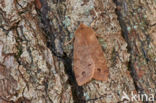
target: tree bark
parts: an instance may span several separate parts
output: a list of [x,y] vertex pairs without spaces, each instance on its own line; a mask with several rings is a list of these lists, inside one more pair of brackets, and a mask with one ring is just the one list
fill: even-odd
[[[155,97],[156,89],[156,11],[156,2],[152,0],[80,0],[1,0],[0,3],[0,103],[76,103],[121,103],[125,101],[130,101],[133,103],[144,103],[151,100],[153,94]],[[109,79],[106,81],[98,81],[93,79],[88,83],[82,86],[78,86],[73,71],[73,41],[69,41],[74,37],[74,32],[81,22],[93,28],[98,35],[98,39],[103,49],[103,51],[107,61],[107,65],[109,69]],[[138,97],[132,100],[132,93],[138,96],[146,94],[149,98],[140,98]],[[130,98],[123,99],[122,97],[126,95]]]

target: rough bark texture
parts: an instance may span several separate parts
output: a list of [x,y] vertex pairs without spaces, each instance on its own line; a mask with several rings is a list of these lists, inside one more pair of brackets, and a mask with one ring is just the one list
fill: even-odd
[[[76,103],[115,103],[124,102],[121,100],[124,91],[131,98],[131,92],[142,94],[155,94],[156,90],[156,14],[156,0],[0,0],[0,103]],[[103,49],[107,61],[107,65],[109,68],[110,75],[108,81],[104,82],[94,80],[82,86],[78,86],[75,79],[72,68],[73,58],[73,42],[67,43],[73,38],[74,33],[80,22],[90,26],[95,30],[98,35],[98,39]],[[146,102],[145,100],[139,102]]]

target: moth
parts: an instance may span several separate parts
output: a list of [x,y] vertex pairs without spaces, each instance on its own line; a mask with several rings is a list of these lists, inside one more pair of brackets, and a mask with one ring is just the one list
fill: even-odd
[[35,0],[35,2],[37,9],[41,9],[42,8],[42,4],[41,4],[40,0]]
[[81,86],[88,82],[93,78],[96,80],[106,81],[107,80],[109,75],[109,71],[107,66],[106,63],[106,59],[105,59],[103,51],[96,37],[96,34],[93,29],[83,24],[80,24],[78,28],[75,32],[74,49],[74,72],[76,79],[77,82],[79,86]]

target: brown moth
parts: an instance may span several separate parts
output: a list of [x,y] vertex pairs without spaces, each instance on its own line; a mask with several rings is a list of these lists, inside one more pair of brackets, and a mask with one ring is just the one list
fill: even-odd
[[41,4],[40,0],[35,0],[35,2],[37,9],[41,9],[42,8],[42,4]]
[[105,58],[103,52],[103,51],[96,37],[96,34],[93,29],[83,24],[80,24],[80,25],[76,31],[75,33],[74,50],[74,71],[76,79],[77,82],[79,86],[80,86],[88,82],[93,78],[97,80],[101,80],[104,81],[108,79],[109,71],[107,67]]

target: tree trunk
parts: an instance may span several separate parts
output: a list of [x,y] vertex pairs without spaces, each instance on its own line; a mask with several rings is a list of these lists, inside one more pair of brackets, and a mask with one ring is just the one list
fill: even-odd
[[[153,0],[1,0],[0,3],[0,103],[120,103],[126,101],[130,101],[133,103],[144,103],[150,101],[154,102],[154,98],[156,91],[156,15],[156,2]],[[93,79],[89,82],[82,86],[78,86],[73,71],[73,41],[71,41],[74,36],[74,32],[81,22],[93,28],[98,35],[98,39],[103,49],[103,51],[107,61],[107,65],[109,69],[109,77],[107,81],[98,81]],[[133,94],[137,96],[133,99]]]

